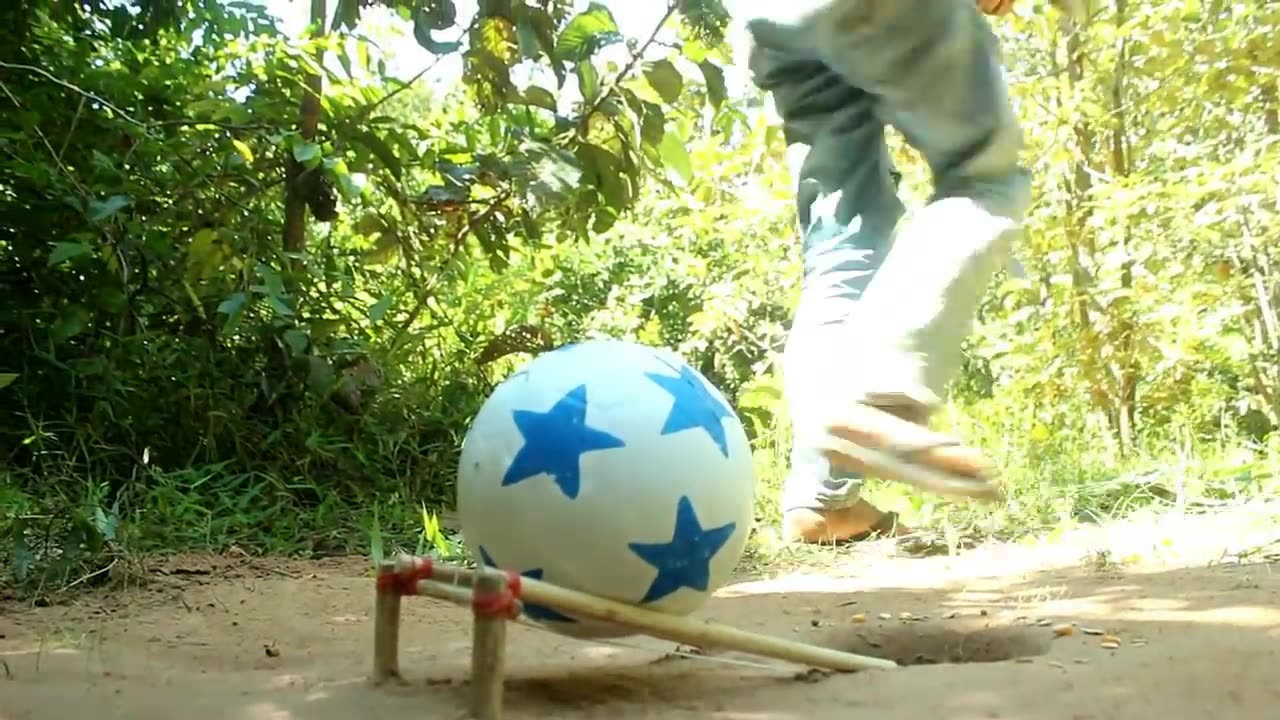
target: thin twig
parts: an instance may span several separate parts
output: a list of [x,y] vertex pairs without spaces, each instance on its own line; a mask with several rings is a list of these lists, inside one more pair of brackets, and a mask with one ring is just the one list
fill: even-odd
[[76,113],[73,118],[63,142],[56,158],[60,163],[68,148],[77,128],[85,106],[87,99],[82,96],[77,106]]
[[0,61],[0,68],[19,70],[40,75],[52,82],[62,87],[101,104],[119,115],[127,121],[140,127],[147,127],[146,123],[136,119],[117,106],[111,103],[100,96],[93,93],[64,80],[41,68],[29,65],[9,63]]
[[[447,55],[436,55],[434,60],[427,66],[401,85],[364,108],[354,119],[358,122],[369,117],[375,110],[411,87],[419,80],[433,70]],[[469,35],[476,25],[480,18],[479,12],[463,31],[462,36]]]
[[667,11],[658,22],[648,38],[632,56],[628,62],[595,99],[583,115],[581,127],[585,130],[588,126],[590,119],[599,109],[606,100],[612,95],[640,61],[648,49],[657,41],[657,37],[668,20],[676,13],[678,5],[674,3],[669,6]]
[[[74,175],[61,160],[59,154],[53,147],[45,134],[39,127],[33,126],[33,129],[61,171],[81,195],[87,200],[91,198],[91,194],[78,182]],[[0,89],[13,103],[17,108],[23,108],[22,104],[19,100],[9,89],[7,85],[0,81]]]
[[393,350],[399,347],[402,338],[417,321],[433,296],[432,294],[439,284],[449,264],[462,248],[468,235],[511,196],[511,190],[506,190],[494,197],[486,208],[469,219],[467,223],[454,237],[449,251],[440,263],[430,284],[417,293],[417,301],[406,319],[393,334],[389,347]]

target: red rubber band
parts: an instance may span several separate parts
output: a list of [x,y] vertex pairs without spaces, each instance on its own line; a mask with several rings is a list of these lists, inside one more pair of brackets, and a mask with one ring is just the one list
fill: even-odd
[[432,559],[428,557],[413,558],[411,567],[401,570],[395,570],[380,572],[377,578],[377,589],[382,592],[392,592],[404,596],[416,595],[418,581],[431,578],[433,571]]
[[473,611],[477,617],[514,619],[518,614],[518,607],[513,594],[509,592],[473,592],[472,605]]
[[522,593],[522,575],[513,571],[507,571],[507,578],[508,590],[514,600],[520,600]]

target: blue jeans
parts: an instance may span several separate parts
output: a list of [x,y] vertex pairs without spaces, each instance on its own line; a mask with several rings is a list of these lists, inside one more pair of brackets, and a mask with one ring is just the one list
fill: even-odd
[[[1030,200],[1030,177],[1018,161],[1023,137],[1009,102],[996,38],[973,0],[791,0],[777,3],[746,22],[753,43],[749,63],[756,85],[771,94],[783,121],[804,248],[804,285],[783,358],[784,386],[793,426],[791,468],[783,489],[783,509],[847,507],[857,499],[863,478],[835,473],[818,449],[825,426],[851,404],[901,405],[924,417],[941,403],[946,385],[960,367],[962,342],[971,330],[976,308],[993,274],[1007,262]],[[905,222],[884,134],[885,126],[895,127],[928,164],[934,180],[934,198]]]

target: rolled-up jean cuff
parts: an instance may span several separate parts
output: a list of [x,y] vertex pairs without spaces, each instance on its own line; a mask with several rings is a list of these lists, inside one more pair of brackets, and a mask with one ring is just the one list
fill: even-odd
[[797,446],[792,452],[791,467],[782,487],[781,508],[784,513],[796,509],[832,510],[852,506],[860,497],[864,482],[860,474],[834,472],[829,461],[820,449]]

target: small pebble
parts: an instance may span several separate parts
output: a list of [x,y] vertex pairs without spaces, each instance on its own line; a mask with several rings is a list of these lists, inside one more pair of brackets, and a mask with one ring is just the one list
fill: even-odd
[[1053,627],[1053,633],[1055,637],[1067,637],[1073,635],[1075,629],[1073,625],[1069,623],[1063,623],[1065,624],[1060,624]]
[[892,620],[892,615],[888,613],[880,613],[878,616],[879,619],[884,620]]
[[1083,634],[1094,636],[1100,636],[1105,634],[1103,630],[1092,628],[1084,627],[1079,628]]

